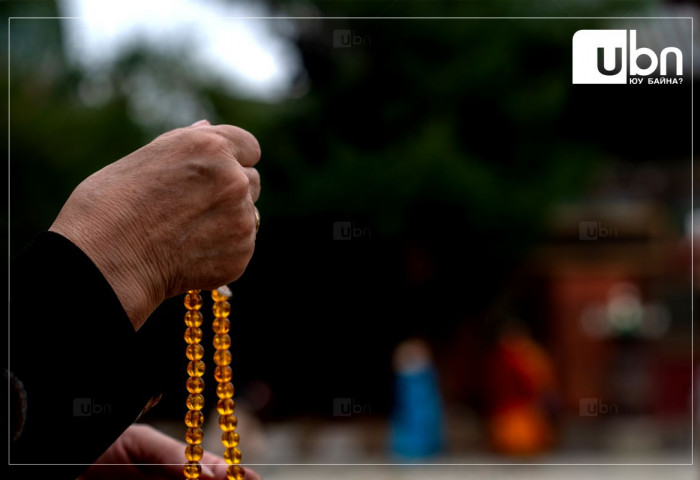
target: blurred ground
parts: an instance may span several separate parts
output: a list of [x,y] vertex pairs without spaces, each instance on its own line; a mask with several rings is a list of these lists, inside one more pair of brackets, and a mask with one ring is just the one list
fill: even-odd
[[684,480],[698,478],[692,467],[552,467],[543,466],[521,467],[504,466],[496,467],[469,466],[451,467],[406,467],[402,466],[384,467],[256,467],[257,471],[266,479],[322,479],[333,478],[338,480],[354,478],[391,479],[423,479],[427,478],[442,479],[495,479],[544,480],[565,478],[573,480],[604,478],[624,480],[629,479],[649,479]]
[[[700,478],[689,453],[679,448],[660,448],[658,439],[649,438],[648,426],[636,421],[621,421],[606,427],[603,442],[596,448],[576,447],[575,439],[563,439],[567,446],[545,455],[521,459],[492,454],[477,446],[479,435],[476,425],[457,420],[451,424],[451,448],[443,455],[422,461],[408,461],[388,456],[384,447],[388,426],[382,421],[323,422],[304,419],[264,425],[264,430],[256,420],[245,412],[239,412],[239,429],[244,460],[267,480],[368,478],[375,479],[508,479],[529,480],[568,479],[642,479],[687,480]],[[216,418],[212,416],[205,427],[205,447],[215,453],[221,449]],[[183,428],[180,422],[156,421],[153,425],[176,438],[181,438]],[[596,437],[579,425],[572,425],[563,436]],[[683,435],[684,430],[682,425],[666,426],[659,436]]]

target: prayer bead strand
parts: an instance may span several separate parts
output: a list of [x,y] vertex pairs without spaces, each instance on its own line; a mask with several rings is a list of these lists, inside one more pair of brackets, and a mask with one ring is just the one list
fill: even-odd
[[229,349],[231,345],[231,339],[228,333],[230,329],[230,322],[228,318],[231,308],[227,300],[231,295],[230,291],[226,286],[212,291],[213,311],[215,319],[213,323],[214,336],[213,345],[215,349],[214,360],[216,367],[214,376],[218,383],[216,391],[218,399],[217,408],[219,415],[219,425],[222,431],[222,443],[224,447],[224,459],[229,465],[226,472],[227,480],[243,480],[245,473],[244,469],[239,465],[241,461],[241,453],[238,448],[239,436],[235,431],[237,426],[237,419],[234,413],[235,403],[232,398],[234,394],[234,388],[232,383],[231,355]]
[[186,330],[184,336],[186,344],[186,355],[189,361],[187,368],[189,376],[186,385],[189,394],[186,401],[188,410],[185,416],[185,423],[188,428],[185,434],[186,445],[185,456],[187,462],[182,469],[186,479],[198,479],[201,474],[201,466],[199,462],[203,455],[203,449],[201,445],[203,438],[202,426],[204,421],[204,417],[201,411],[204,405],[204,398],[202,394],[204,387],[203,375],[205,370],[205,365],[202,361],[204,350],[201,344],[202,334],[201,326],[203,319],[201,312],[202,300],[199,290],[189,290],[185,296],[184,303],[187,310],[185,317]]

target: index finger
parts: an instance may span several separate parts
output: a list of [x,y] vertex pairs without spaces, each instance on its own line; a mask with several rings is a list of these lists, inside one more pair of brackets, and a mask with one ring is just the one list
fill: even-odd
[[232,147],[232,152],[238,162],[245,167],[252,167],[259,161],[261,154],[260,146],[256,138],[249,132],[241,128],[232,125],[224,124],[212,126],[216,133],[229,140]]

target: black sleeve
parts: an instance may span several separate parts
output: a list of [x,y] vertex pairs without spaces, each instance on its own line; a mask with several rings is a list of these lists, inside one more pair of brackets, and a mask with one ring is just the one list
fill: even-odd
[[9,374],[20,385],[21,395],[11,396],[12,428],[17,439],[10,444],[10,464],[60,464],[64,466],[50,468],[51,478],[74,478],[95,461],[140,414],[151,397],[157,393],[144,365],[145,357],[135,332],[115,293],[99,270],[83,252],[64,237],[47,231],[38,236],[10,265],[10,289]]

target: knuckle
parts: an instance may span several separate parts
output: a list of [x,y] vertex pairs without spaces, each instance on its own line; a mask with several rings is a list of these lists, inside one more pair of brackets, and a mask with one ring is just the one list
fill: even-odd
[[208,153],[219,153],[224,151],[228,148],[228,143],[226,139],[219,135],[215,133],[205,133],[200,141],[200,146],[202,150]]
[[247,235],[251,235],[255,231],[256,225],[256,220],[255,215],[251,212],[247,212],[243,215],[242,222],[242,229]]
[[254,157],[258,159],[260,158],[262,153],[260,145],[258,141],[252,134],[248,134],[250,139],[249,142],[249,147]]
[[201,128],[199,129],[192,129],[183,132],[184,140],[187,145],[190,145],[193,150],[208,154],[222,152],[227,146],[227,140],[214,132]]
[[243,159],[244,157],[250,166],[258,162],[261,156],[261,149],[257,139],[250,134],[247,134],[241,141],[237,143],[236,151]]
[[246,172],[239,171],[239,172],[238,176],[237,174],[240,193],[246,196],[250,189],[251,183],[249,177],[244,173]]
[[187,165],[194,177],[213,179],[220,181],[225,191],[243,189],[246,185],[241,185],[244,181],[236,171],[235,167],[227,157],[221,155],[226,147],[226,140],[215,134],[205,134],[194,136],[191,143],[194,154],[188,157]]
[[233,198],[239,199],[246,196],[248,194],[250,187],[250,181],[247,175],[241,169],[232,164],[221,172],[220,178],[224,184],[225,188]]
[[246,130],[232,125],[220,126],[226,130],[230,138],[234,141],[236,149],[239,153],[245,152],[246,156],[256,158],[254,159],[259,159],[261,155],[261,148],[259,143],[255,136]]

